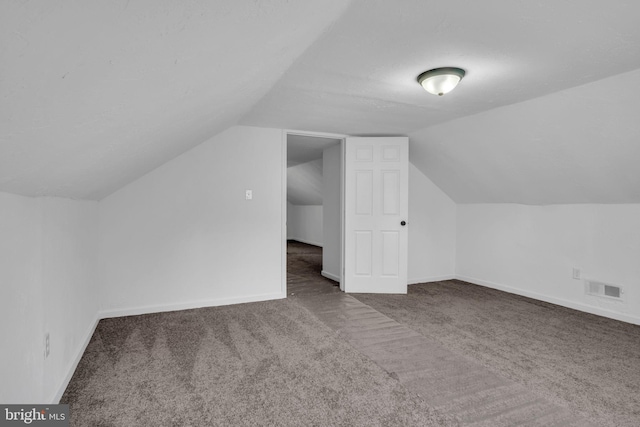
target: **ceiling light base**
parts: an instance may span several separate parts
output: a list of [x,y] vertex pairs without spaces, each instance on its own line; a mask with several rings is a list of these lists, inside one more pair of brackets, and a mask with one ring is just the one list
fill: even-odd
[[441,96],[453,90],[466,74],[464,69],[453,67],[442,67],[423,72],[417,78],[418,83],[420,83],[427,92],[436,95]]

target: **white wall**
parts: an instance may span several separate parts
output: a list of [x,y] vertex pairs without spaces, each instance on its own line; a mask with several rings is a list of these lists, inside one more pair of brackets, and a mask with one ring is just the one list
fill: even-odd
[[[284,202],[283,180],[284,162],[284,139],[282,130],[237,126],[228,129],[100,201],[100,257],[102,261],[101,312],[103,317],[279,298],[285,297],[282,253]],[[253,200],[245,200],[245,189],[253,189]]]
[[[93,330],[97,314],[96,283],[97,203],[54,198],[30,198],[0,192],[0,247],[2,295],[0,299],[0,324],[3,340],[1,363],[0,403],[31,403],[58,402]],[[50,356],[44,359],[44,335],[50,333]]]
[[408,280],[410,284],[450,279],[454,277],[455,270],[456,238],[456,204],[418,169],[410,162],[409,167],[409,213],[408,224],[409,230],[408,237],[409,243]]
[[289,202],[287,201],[286,207],[287,213],[286,225],[287,227],[286,234],[287,240],[289,240],[293,239],[293,231],[289,224],[291,220],[290,218],[291,216],[291,210],[293,205]]
[[44,380],[45,400],[58,402],[97,324],[98,302],[97,296],[98,292],[97,281],[98,203],[57,198],[43,198],[42,202],[44,207],[42,248],[43,260],[42,268],[44,307],[43,306],[45,332],[50,333],[50,356],[44,361]]
[[313,245],[323,247],[323,206],[309,205],[296,205],[288,203],[287,208],[287,234],[288,238]]
[[0,192],[0,279],[2,295],[0,299],[0,328],[2,339],[2,351],[0,351],[0,376],[3,380],[0,384],[0,401],[4,403],[35,403],[43,401],[43,306],[41,273],[42,265],[41,245],[42,233],[42,214],[38,200]]
[[341,232],[341,170],[342,166],[341,155],[342,149],[341,145],[334,145],[323,150],[323,253],[323,261],[322,274],[334,280],[339,281],[341,276],[341,270],[340,272],[342,251]]
[[[460,204],[458,208],[456,273],[460,279],[479,284],[634,323],[640,323],[640,204],[612,205],[562,205],[534,206],[510,204]],[[583,277],[623,286],[625,302],[621,302],[585,295],[583,281],[571,279],[573,267],[581,269]]]

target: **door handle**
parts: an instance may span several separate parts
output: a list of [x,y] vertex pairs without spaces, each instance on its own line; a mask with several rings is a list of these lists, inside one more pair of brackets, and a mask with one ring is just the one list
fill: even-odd
[[406,221],[402,220],[400,223],[401,226],[405,226],[406,225]]

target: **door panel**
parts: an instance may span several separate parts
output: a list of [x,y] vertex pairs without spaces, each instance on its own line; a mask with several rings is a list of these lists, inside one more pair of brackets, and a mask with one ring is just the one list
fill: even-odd
[[355,269],[355,275],[363,277],[371,277],[373,271],[372,260],[372,233],[368,231],[355,231],[355,258],[356,262]]
[[408,205],[408,139],[404,137],[386,137],[382,138],[346,138],[345,145],[345,221],[344,291],[349,292],[388,293],[407,293],[407,243],[408,237],[407,226],[402,226],[401,221],[407,221]]
[[383,231],[382,234],[383,243],[382,241],[383,251],[382,268],[381,275],[387,277],[399,277],[400,267],[399,251],[400,239],[399,232],[391,231]]
[[356,214],[361,215],[371,215],[373,212],[373,175],[372,171],[358,171],[355,173],[356,179],[356,187],[355,191],[356,205]]
[[400,206],[400,175],[399,171],[383,171],[382,176],[383,186],[382,190],[383,204],[383,215],[399,215],[401,211]]

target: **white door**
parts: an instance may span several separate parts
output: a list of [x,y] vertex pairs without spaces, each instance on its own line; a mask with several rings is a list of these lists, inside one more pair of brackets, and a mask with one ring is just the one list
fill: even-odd
[[344,237],[345,241],[344,264],[344,292],[375,293],[407,293],[407,284],[408,226],[407,222],[408,206],[408,137],[350,137],[345,140],[345,208]]

